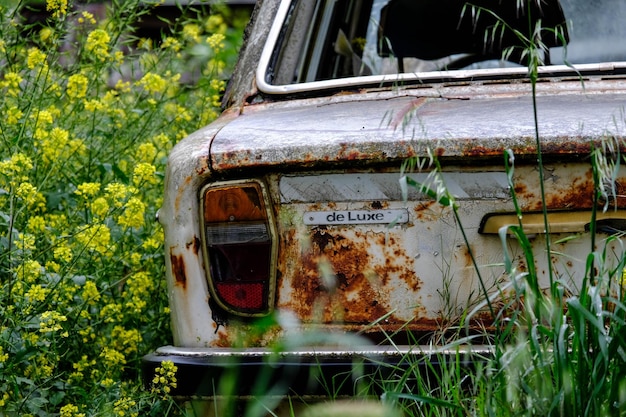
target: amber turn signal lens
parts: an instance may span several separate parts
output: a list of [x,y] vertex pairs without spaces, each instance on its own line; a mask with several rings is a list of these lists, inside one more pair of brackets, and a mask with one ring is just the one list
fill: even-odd
[[207,190],[204,198],[205,208],[205,220],[207,223],[220,222],[234,222],[263,220],[265,217],[265,210],[262,202],[259,198],[260,191],[257,184],[251,184],[244,187],[227,187]]

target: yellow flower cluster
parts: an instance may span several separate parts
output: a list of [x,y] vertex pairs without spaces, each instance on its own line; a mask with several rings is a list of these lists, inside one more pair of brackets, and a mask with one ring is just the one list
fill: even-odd
[[116,401],[114,404],[113,412],[115,417],[137,417],[139,412],[135,411],[137,405],[136,401],[135,401],[128,397],[124,397]]
[[104,347],[102,352],[100,356],[107,364],[107,366],[114,367],[118,365],[122,365],[126,364],[126,359],[124,355],[120,352],[112,348]]
[[130,276],[126,283],[127,287],[124,293],[125,297],[128,301],[126,305],[127,308],[137,314],[140,314],[146,307],[150,299],[145,295],[149,294],[154,287],[153,280],[147,272],[143,271],[140,271]]
[[104,224],[95,224],[95,223],[88,226],[76,235],[76,239],[80,246],[90,251],[96,252],[102,255],[109,255],[111,250],[111,235],[109,227]]
[[[53,332],[57,332],[64,329],[61,324],[62,323],[67,321],[67,317],[55,311],[46,311],[40,315],[40,326],[39,331],[42,333]],[[67,337],[67,331],[62,334],[63,337]]]
[[194,23],[189,23],[184,25],[182,31],[182,35],[185,40],[190,41],[198,44],[201,40],[200,36],[202,32],[202,28],[198,24]]
[[27,61],[27,67],[32,70],[40,66],[46,66],[46,54],[36,47],[33,47],[28,50]]
[[152,393],[160,393],[166,396],[170,394],[171,390],[177,388],[177,377],[176,379],[177,366],[171,361],[163,361],[160,366],[155,369],[155,376],[152,381]]
[[28,181],[30,172],[33,168],[33,162],[29,157],[22,153],[16,153],[10,157],[10,158],[0,162],[0,176],[3,176],[8,179],[7,184],[11,187],[16,187],[23,182]]
[[215,33],[207,38],[207,42],[212,49],[217,52],[217,51],[221,51],[225,46],[225,42],[224,44],[225,37],[223,34],[219,33]]
[[[162,203],[162,181],[168,154],[174,143],[216,117],[223,83],[205,67],[224,69],[223,48],[228,46],[225,21],[218,15],[174,26],[182,29],[161,42],[144,40],[147,50],[139,51],[126,32],[130,24],[120,19],[137,14],[125,1],[102,17],[98,8],[61,0],[44,0],[51,17],[33,31],[26,31],[9,13],[12,6],[0,6],[4,23],[0,52],[8,61],[0,73],[0,110],[4,116],[1,128],[5,141],[0,143],[0,221],[0,234],[6,241],[0,244],[0,269],[7,275],[0,280],[0,317],[0,369],[8,379],[0,378],[0,414],[34,416],[80,417],[89,415],[137,416],[176,387],[175,366],[166,363],[160,368],[154,392],[143,392],[132,376],[141,355],[171,335],[164,278],[163,229],[151,220]],[[199,46],[209,54],[196,64],[188,60]],[[32,387],[37,387],[37,401],[29,401]],[[11,392],[2,394],[8,380],[12,380]],[[229,73],[219,73],[219,79],[226,79]],[[25,348],[33,355],[18,354]],[[93,399],[84,392],[96,393]]]
[[111,330],[112,347],[117,350],[124,353],[126,355],[131,355],[138,352],[139,345],[143,340],[141,333],[138,329],[127,329],[122,326],[118,325]]
[[85,23],[96,24],[96,21],[92,13],[91,13],[87,11],[82,11],[80,16],[78,17],[77,22],[81,24]]
[[174,51],[174,52],[178,52],[181,50],[182,46],[180,42],[177,38],[171,37],[166,37],[163,41],[161,45],[162,49],[170,49]]
[[155,175],[156,171],[156,167],[152,164],[145,162],[137,164],[133,172],[133,184],[138,187],[148,184],[156,184],[157,180]]
[[82,293],[82,298],[88,305],[92,306],[96,306],[101,297],[95,282],[90,280],[90,281],[85,282]]
[[4,349],[0,344],[0,364],[4,363],[7,361],[8,357],[8,353],[6,353],[5,354]]
[[90,32],[86,40],[85,48],[87,52],[92,53],[94,58],[99,61],[106,61],[109,57],[109,44],[111,40],[109,34],[105,30],[101,29],[96,29]]
[[98,194],[100,190],[101,184],[96,182],[87,182],[80,184],[74,194],[88,198],[93,197]]
[[4,79],[0,83],[0,88],[5,89],[8,96],[16,97],[21,93],[20,88],[23,78],[17,73],[10,71],[4,74]]
[[77,99],[84,98],[86,95],[88,87],[88,79],[85,75],[81,74],[72,74],[68,79],[66,90],[67,96],[73,99]]
[[47,11],[51,11],[54,18],[58,18],[64,16],[67,12],[67,7],[68,5],[67,0],[46,0],[46,7]]
[[130,228],[139,228],[144,224],[145,212],[146,207],[144,202],[140,198],[136,197],[131,197],[125,205],[123,213],[119,216],[117,220],[119,225]]
[[148,72],[142,78],[139,82],[139,85],[142,86],[145,91],[151,94],[156,95],[161,94],[165,92],[168,86],[167,82],[164,78],[159,75],[154,73]]
[[79,409],[76,405],[70,404],[68,404],[60,408],[60,417],[83,417],[86,415],[83,413],[78,413]]

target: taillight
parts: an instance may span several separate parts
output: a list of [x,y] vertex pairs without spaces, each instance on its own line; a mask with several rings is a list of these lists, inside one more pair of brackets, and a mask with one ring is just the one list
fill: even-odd
[[203,245],[204,255],[210,293],[219,306],[229,312],[245,316],[258,316],[268,314],[273,308],[275,292],[276,244],[273,217],[268,201],[267,190],[261,182],[253,181],[244,182],[227,182],[209,185],[201,191],[201,213]]

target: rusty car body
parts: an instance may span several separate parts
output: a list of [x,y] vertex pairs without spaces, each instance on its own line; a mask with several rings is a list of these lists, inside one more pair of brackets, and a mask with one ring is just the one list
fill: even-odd
[[[269,361],[274,372],[262,392],[269,398],[291,396],[303,399],[330,395],[328,388],[314,382],[349,374],[355,359],[364,360],[362,372],[380,370],[382,364],[443,351],[431,336],[462,319],[487,329],[493,317],[484,300],[494,300],[511,279],[503,264],[507,253],[515,270],[524,272],[528,267],[520,245],[500,232],[520,220],[534,250],[535,268],[543,288],[556,279],[569,291],[576,291],[584,275],[593,236],[597,245],[624,229],[626,169],[614,166],[612,188],[599,200],[593,197],[597,188],[591,158],[592,150],[603,147],[615,154],[621,150],[626,99],[626,28],[619,22],[626,18],[626,4],[611,0],[503,1],[422,0],[266,0],[257,2],[237,67],[224,97],[225,111],[217,120],[181,141],[169,155],[164,202],[158,216],[164,230],[174,346],[161,347],[144,359],[147,380],[162,361],[171,360],[178,366],[179,384],[174,394],[198,404],[222,397],[218,382],[229,372],[238,375],[234,396],[263,399],[255,387]],[[441,169],[400,172],[409,157],[417,161],[436,160]],[[532,83],[527,64],[529,46],[538,50],[542,62]],[[624,254],[618,239],[608,252],[618,259]],[[341,384],[342,393],[352,395],[356,384]],[[487,348],[469,343],[459,347],[470,352]],[[538,175],[538,150],[545,169]],[[546,238],[552,239],[551,254],[546,254]],[[406,187],[406,177],[422,187]],[[440,196],[446,194],[455,201],[447,204]],[[515,168],[505,169],[505,157]]]

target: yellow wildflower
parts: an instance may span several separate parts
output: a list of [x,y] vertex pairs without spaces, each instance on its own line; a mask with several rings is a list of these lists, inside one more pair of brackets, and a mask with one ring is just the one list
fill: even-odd
[[96,285],[93,281],[87,281],[83,287],[82,296],[83,300],[89,305],[95,306],[100,299],[100,294]]
[[50,290],[47,288],[45,288],[38,284],[33,286],[26,292],[26,296],[31,303],[38,302],[43,302],[46,298]]
[[155,177],[156,170],[155,166],[149,163],[143,162],[138,164],[137,164],[133,172],[133,184],[137,187],[144,184],[155,184],[157,181],[156,175]]
[[175,52],[179,52],[181,49],[181,45],[178,39],[173,37],[166,37],[163,41],[161,45],[162,49],[170,49]]
[[45,61],[46,59],[46,54],[36,47],[33,47],[28,50],[27,57],[27,67],[32,70],[42,65],[46,65]]
[[182,37],[186,40],[197,43],[201,42],[200,41],[200,35],[202,31],[201,27],[198,25],[193,23],[185,24],[182,30]]
[[166,80],[159,75],[154,73],[148,72],[142,78],[138,83],[143,89],[149,93],[154,94],[159,94],[164,92],[168,86]]
[[118,221],[119,224],[124,227],[137,228],[141,227],[144,223],[145,205],[140,199],[136,197],[130,198],[125,206],[124,212],[119,216]]
[[126,198],[130,192],[129,188],[123,184],[119,183],[109,183],[105,188],[106,193],[108,198],[113,201],[114,206],[119,208],[123,206]]
[[69,142],[69,132],[66,130],[55,126],[50,132],[47,138],[42,141],[42,146],[43,160],[47,163],[56,162],[61,156],[65,154],[65,148]]
[[228,27],[223,18],[221,14],[211,14],[207,19],[205,23],[205,28],[207,32],[212,33],[224,33],[227,31]]
[[84,103],[85,110],[92,112],[96,112],[101,111],[105,109],[105,105],[100,101],[96,99],[91,99],[93,100],[85,100]]
[[167,115],[171,117],[171,119],[178,122],[183,121],[191,121],[192,117],[188,110],[184,107],[172,102],[165,103],[164,109]]
[[138,412],[132,410],[136,408],[137,403],[132,398],[128,397],[123,397],[115,402],[113,411],[115,417],[138,417]]
[[152,41],[152,39],[148,38],[140,38],[137,43],[137,47],[138,49],[142,49],[148,51],[152,50],[153,46]]
[[15,246],[19,248],[24,251],[31,251],[36,249],[36,243],[35,245],[36,240],[34,235],[22,233],[18,233],[18,238],[13,242]]
[[109,251],[111,238],[110,229],[104,224],[94,224],[96,225],[91,225],[76,235],[76,239],[81,245],[89,250],[97,252],[101,254],[107,254]]
[[109,207],[108,203],[106,199],[102,197],[99,197],[89,203],[89,207],[94,215],[98,218],[102,219],[105,218],[109,211]]
[[215,33],[207,38],[207,42],[214,52],[218,52],[224,49],[225,44],[224,43],[225,37],[223,34],[219,33]]
[[55,262],[53,261],[47,261],[45,264],[45,268],[46,270],[58,273],[61,269],[61,266]]
[[177,366],[171,361],[163,361],[160,366],[155,369],[155,375],[152,381],[152,393],[161,393],[166,395],[170,393],[172,389],[177,387],[177,377],[176,379]]
[[72,74],[68,79],[66,90],[67,95],[72,99],[83,98],[86,96],[88,85],[88,81],[87,77],[82,74]]
[[77,411],[79,411],[78,407],[72,404],[68,404],[60,408],[60,417],[84,417],[85,415],[84,413],[80,413]]
[[107,347],[105,347],[100,355],[100,357],[104,358],[108,365],[112,367],[118,365],[122,365],[126,364],[126,359],[124,355],[120,352],[114,349]]
[[53,255],[56,260],[68,263],[72,260],[73,256],[71,248],[66,244],[68,243],[63,242],[55,247],[53,250]]
[[126,81],[124,81],[120,79],[120,81],[119,79],[114,87],[118,92],[126,93],[130,92],[131,88],[131,86],[130,82]]
[[10,396],[8,392],[4,392],[2,396],[2,398],[0,398],[0,407],[4,407],[9,399],[10,399]]
[[29,157],[21,153],[16,153],[6,160],[0,162],[0,175],[4,175],[8,178],[15,187],[20,183],[28,180],[29,171],[33,169],[33,162]]
[[67,317],[55,311],[44,311],[40,316],[40,326],[39,331],[42,333],[52,332],[56,332],[63,329],[61,323],[65,322],[67,321]]
[[34,282],[41,276],[42,272],[42,266],[37,261],[28,259],[22,262],[19,266],[15,272],[17,276],[21,281],[29,283]]
[[152,236],[144,240],[142,247],[147,250],[152,250],[161,248],[162,244],[164,240],[163,229],[158,227],[154,232]]
[[53,39],[54,31],[49,27],[43,27],[39,32],[39,38],[42,43],[47,44],[51,43],[52,39]]
[[20,83],[24,80],[18,73],[9,71],[5,73],[4,78],[2,82],[0,82],[0,88],[7,88],[7,95],[15,97],[20,94]]
[[104,378],[100,383],[100,385],[104,388],[109,388],[115,385],[115,381],[111,378],[107,377],[108,378]]
[[83,140],[79,139],[73,139],[69,141],[68,146],[68,153],[71,154],[75,154],[84,155],[86,150],[87,150],[87,146]]
[[151,143],[143,143],[138,146],[135,154],[135,158],[139,161],[148,163],[153,162],[157,155],[157,150],[155,146]]
[[23,115],[23,113],[19,108],[15,106],[11,106],[7,111],[5,115],[7,124],[12,125],[18,124],[20,120]]
[[118,65],[122,65],[124,62],[124,52],[120,51],[115,51],[113,54],[113,61]]
[[76,194],[82,196],[86,198],[92,197],[98,194],[100,190],[101,184],[96,182],[85,182],[77,186]]
[[123,352],[128,355],[138,352],[138,345],[142,342],[143,338],[140,331],[137,329],[126,329],[122,326],[118,325],[113,328],[111,332],[112,346],[116,349]]
[[3,348],[4,347],[0,346],[0,363],[5,363],[8,358],[8,353],[5,353]]
[[52,17],[57,18],[61,17],[65,15],[67,11],[67,0],[46,0],[46,10],[52,12]]
[[34,204],[37,200],[37,196],[38,192],[35,186],[28,182],[20,183],[15,192],[16,196],[24,201],[29,206]]
[[46,125],[52,124],[54,120],[54,116],[50,110],[38,110],[40,111],[33,112],[30,117],[35,121],[35,126]]
[[93,53],[95,58],[100,61],[104,61],[108,58],[109,54],[109,48],[110,36],[105,30],[101,29],[96,29],[89,33],[86,41],[85,48],[88,52]]
[[119,322],[123,320],[124,316],[122,312],[122,305],[115,303],[110,304],[106,304],[101,310],[99,314],[101,319],[103,319],[105,323]]
[[85,11],[84,10],[78,18],[78,22],[82,24],[85,23],[96,24],[96,21],[92,13]]
[[36,216],[31,216],[28,220],[28,225],[27,230],[33,233],[40,233],[44,232],[46,228],[46,224],[45,219],[41,216],[34,215]]

